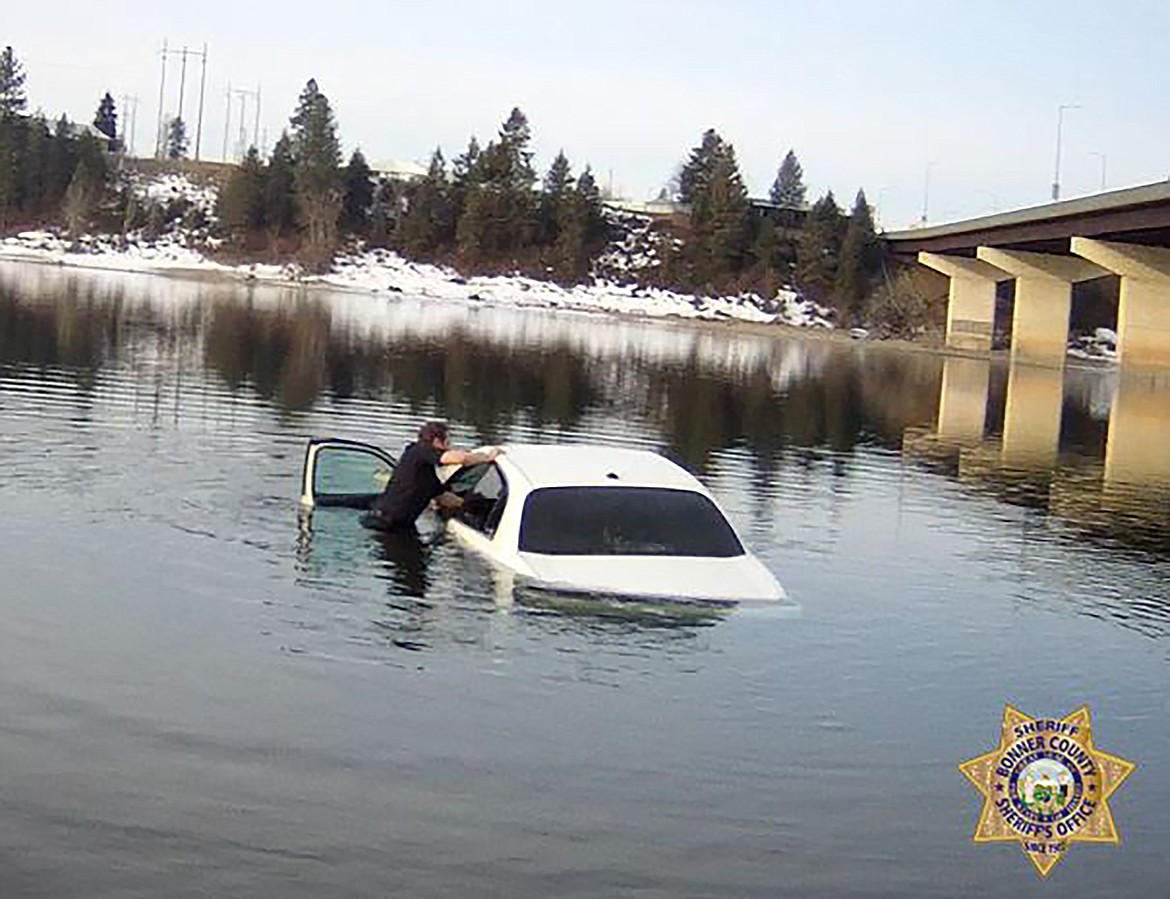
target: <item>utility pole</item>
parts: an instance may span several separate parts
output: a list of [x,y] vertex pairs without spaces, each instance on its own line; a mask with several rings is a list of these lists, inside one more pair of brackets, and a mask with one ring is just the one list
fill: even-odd
[[931,170],[938,164],[937,161],[929,161],[926,167],[924,181],[923,205],[920,222],[920,226],[925,226],[928,220],[929,200],[931,176]]
[[136,116],[139,99],[137,95],[127,95],[123,94],[121,98],[123,115],[122,116],[123,123],[122,134],[123,152],[130,157],[134,157],[134,151]]
[[228,155],[228,145],[231,117],[231,111],[232,89],[229,81],[226,93],[226,102],[224,132],[222,156],[222,162],[229,162]]
[[[228,114],[230,122],[230,113],[231,99],[233,95],[239,100],[239,120],[237,140],[235,147],[236,155],[241,159],[246,155],[249,143],[248,138],[248,124],[246,119],[247,107],[247,99],[252,98],[255,102],[253,143],[259,150],[260,94],[259,86],[255,91],[244,89],[234,89],[229,86],[228,91]],[[227,158],[226,148],[227,142],[228,125],[225,121],[225,162]]]
[[207,43],[200,51],[189,49],[186,45],[180,50],[170,50],[164,39],[162,51],[162,76],[160,82],[159,107],[159,131],[156,154],[160,159],[164,155],[166,135],[169,124],[165,119],[165,93],[166,65],[168,56],[180,56],[181,66],[179,92],[177,107],[177,117],[182,121],[185,98],[186,68],[188,56],[200,57],[201,63],[201,71],[199,105],[195,139],[195,159],[199,158],[200,149],[207,59]]
[[162,64],[160,82],[155,157],[161,159],[163,155],[164,139],[164,121],[165,113],[164,109],[165,97],[166,65],[168,52],[166,39],[164,39],[161,52],[161,58]]
[[201,73],[200,80],[199,101],[197,117],[195,151],[194,157],[197,162],[200,158],[201,135],[203,118],[207,60],[207,45],[205,41],[201,55]]
[[258,82],[255,94],[256,107],[253,134],[253,144],[259,151],[261,103],[261,84]]

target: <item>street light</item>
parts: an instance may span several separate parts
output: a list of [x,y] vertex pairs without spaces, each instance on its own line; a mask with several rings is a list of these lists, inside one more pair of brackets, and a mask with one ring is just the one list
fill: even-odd
[[931,161],[927,163],[924,180],[924,190],[923,205],[920,223],[924,227],[928,220],[928,216],[931,170],[939,163],[936,161]]
[[1058,107],[1058,118],[1056,140],[1056,146],[1054,180],[1052,186],[1052,201],[1058,201],[1060,196],[1060,171],[1063,115],[1065,110],[1074,109],[1081,109],[1082,107],[1076,104],[1063,104]]
[[1090,155],[1099,158],[1100,162],[1100,191],[1104,192],[1106,189],[1106,178],[1107,156],[1103,153],[1094,151],[1090,151]]

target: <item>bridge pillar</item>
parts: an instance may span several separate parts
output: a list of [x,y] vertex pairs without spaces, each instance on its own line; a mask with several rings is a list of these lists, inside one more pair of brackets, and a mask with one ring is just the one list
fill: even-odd
[[941,255],[927,252],[920,252],[917,259],[920,263],[949,277],[950,281],[947,317],[946,345],[953,348],[988,351],[991,347],[997,281],[1009,280],[1010,275],[976,259]]
[[1085,259],[986,247],[979,247],[976,254],[979,259],[1007,272],[1016,278],[1016,286],[1012,333],[1011,360],[1059,367],[1063,366],[1067,351],[1071,306],[1072,285],[1077,282],[1107,276],[1109,271]]
[[1071,244],[1072,252],[1121,276],[1120,297],[1118,311],[1118,351],[1120,363],[1148,367],[1170,367],[1170,249],[1123,244],[1079,237],[1073,237]]

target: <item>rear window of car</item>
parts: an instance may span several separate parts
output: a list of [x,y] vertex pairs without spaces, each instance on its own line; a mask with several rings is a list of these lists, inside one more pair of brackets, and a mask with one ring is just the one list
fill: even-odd
[[639,555],[705,557],[731,557],[743,555],[744,549],[728,522],[710,499],[693,491],[666,488],[606,486],[540,488],[529,494],[524,505],[519,536],[519,551],[550,555]]

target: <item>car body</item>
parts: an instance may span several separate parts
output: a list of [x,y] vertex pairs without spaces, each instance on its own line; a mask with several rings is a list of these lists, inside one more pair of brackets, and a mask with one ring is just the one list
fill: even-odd
[[[785,599],[785,592],[773,574],[746,549],[719,506],[699,480],[671,461],[650,451],[607,446],[516,444],[503,447],[504,452],[492,463],[439,468],[440,480],[464,501],[462,509],[446,520],[446,528],[460,541],[527,586],[560,592],[712,603],[773,602]],[[313,440],[306,451],[301,502],[307,505],[368,506],[387,480],[395,460],[379,448],[350,441]],[[328,473],[349,469],[347,477]]]

